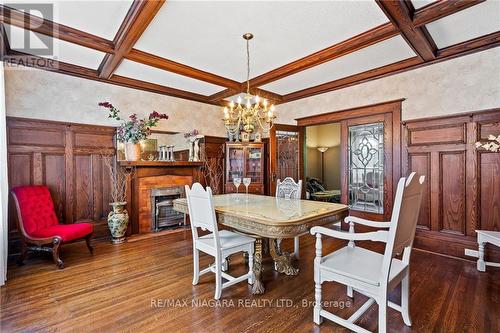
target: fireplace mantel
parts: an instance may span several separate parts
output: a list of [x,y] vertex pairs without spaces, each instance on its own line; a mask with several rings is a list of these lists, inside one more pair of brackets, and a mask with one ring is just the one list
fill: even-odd
[[180,161],[174,162],[152,161],[139,161],[135,162],[121,161],[118,163],[121,167],[133,169],[133,174],[129,182],[127,192],[127,207],[130,218],[128,234],[139,234],[151,232],[151,204],[150,195],[151,189],[160,188],[164,188],[188,185],[190,186],[196,182],[204,183],[204,178],[202,172],[203,162],[194,162]]
[[176,161],[175,162],[159,161],[121,161],[120,160],[119,165],[123,167],[199,167],[203,165],[203,162]]

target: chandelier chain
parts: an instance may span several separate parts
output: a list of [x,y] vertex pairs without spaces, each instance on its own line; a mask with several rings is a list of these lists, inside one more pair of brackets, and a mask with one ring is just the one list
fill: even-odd
[[246,42],[247,60],[247,94],[250,94],[249,84],[250,70],[250,56],[249,45],[249,41],[247,38]]

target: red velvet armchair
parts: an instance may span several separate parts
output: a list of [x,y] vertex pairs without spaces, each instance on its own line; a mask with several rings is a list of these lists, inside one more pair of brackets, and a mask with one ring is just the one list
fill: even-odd
[[86,244],[91,254],[94,252],[91,243],[93,228],[92,224],[88,223],[60,224],[55,213],[52,199],[49,191],[46,186],[22,186],[14,188],[11,192],[16,205],[18,217],[18,228],[22,244],[21,255],[18,260],[18,264],[22,265],[24,260],[27,256],[28,250],[39,250],[52,252],[54,262],[58,268],[64,268],[64,264],[59,255],[59,249],[61,244],[68,243],[82,239],[86,239]]

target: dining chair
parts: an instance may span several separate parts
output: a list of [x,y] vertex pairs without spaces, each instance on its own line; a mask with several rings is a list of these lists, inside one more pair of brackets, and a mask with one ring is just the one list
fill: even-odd
[[[226,230],[218,230],[211,188],[207,187],[205,191],[200,183],[194,183],[191,189],[186,184],[185,191],[187,200],[192,232],[193,242],[193,260],[194,264],[193,285],[197,285],[200,276],[209,272],[215,273],[216,277],[216,287],[214,299],[219,300],[223,289],[247,279],[249,284],[253,284],[254,279],[253,272],[253,268],[254,238],[236,233]],[[249,268],[248,273],[238,277],[234,277],[222,271],[222,266],[227,257],[238,252],[248,252],[248,264]],[[199,269],[199,251],[203,252],[215,258],[215,262],[201,271]],[[198,228],[211,232],[204,235],[198,235]],[[228,281],[223,283],[222,278]]]
[[[295,199],[301,199],[302,187],[302,180],[299,180],[297,184],[292,177],[287,177],[281,182],[280,178],[277,180],[276,191],[276,198]],[[300,251],[299,237],[308,233],[306,233],[299,235],[294,238],[294,251],[292,255],[295,259],[299,259],[299,254],[300,256],[299,249]],[[276,242],[279,248],[281,244],[281,238]]]
[[[390,222],[375,222],[350,216],[344,220],[350,224],[350,232],[343,232],[321,227],[312,227],[311,234],[316,235],[316,256],[314,260],[315,300],[313,315],[314,322],[319,325],[324,317],[355,332],[370,332],[354,323],[376,302],[378,306],[378,332],[386,332],[387,320],[387,306],[401,312],[404,324],[411,327],[411,322],[409,310],[409,263],[420,207],[425,178],[413,172],[406,178],[401,178],[398,185]],[[346,320],[323,309],[321,305],[322,293],[322,283],[332,281],[347,285],[347,295],[352,298],[354,290],[370,298]],[[323,257],[322,256],[322,235],[349,241],[346,246]],[[383,255],[355,245],[356,240],[367,240],[386,243]],[[401,305],[396,304],[388,300],[388,293],[401,283]],[[354,233],[354,224],[359,224],[370,227],[389,229],[371,232],[359,233]]]

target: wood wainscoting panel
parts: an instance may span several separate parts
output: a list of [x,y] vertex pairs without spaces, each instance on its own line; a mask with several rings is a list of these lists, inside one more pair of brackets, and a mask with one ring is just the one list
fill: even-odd
[[480,229],[500,231],[500,153],[483,152],[479,154],[479,202],[480,206],[485,208],[479,210]]
[[61,224],[64,222],[65,210],[65,193],[66,187],[65,164],[65,156],[62,154],[55,154],[49,153],[47,154],[43,154],[43,161],[42,165],[43,169],[43,174],[42,183],[49,187],[54,205],[55,212]]
[[[403,123],[402,162],[403,174],[408,175],[412,170],[426,175],[428,184],[424,193],[415,241],[415,247],[448,255],[472,259],[465,256],[465,249],[477,250],[476,229],[500,231],[500,154],[476,149],[475,144],[477,140],[485,141],[490,134],[497,136],[500,132],[500,108],[468,114],[408,121]],[[490,261],[500,261],[500,250],[490,247],[486,254]]]
[[479,125],[479,140],[487,140],[489,135],[493,135],[496,136],[500,135],[500,122],[492,122],[494,123],[480,124]]
[[65,136],[63,128],[52,129],[42,128],[31,128],[27,127],[25,128],[18,128],[8,131],[9,135],[9,143],[14,145],[37,146],[48,146],[65,147]]
[[466,143],[466,131],[465,122],[460,124],[449,126],[438,126],[431,128],[427,128],[421,129],[409,130],[409,146],[418,145],[431,145],[451,143]]
[[[49,188],[54,204],[56,214],[61,223],[73,223],[79,220],[90,220],[94,225],[94,237],[101,237],[108,236],[109,232],[106,225],[106,218],[109,211],[110,194],[111,188],[107,170],[100,156],[102,152],[114,156],[113,144],[115,129],[110,127],[74,124],[59,122],[7,117],[8,145],[9,189],[18,186],[43,184]],[[17,228],[15,207],[10,199],[9,208],[9,253],[16,253]]]
[[431,230],[430,214],[431,200],[430,193],[431,173],[430,175],[431,166],[430,162],[431,160],[430,153],[417,153],[413,154],[408,154],[408,161],[410,170],[415,171],[420,174],[426,175],[426,179],[420,213],[418,222],[416,227],[426,230]]
[[440,215],[440,231],[445,232],[457,233],[461,235],[465,235],[465,224],[466,220],[465,213],[465,187],[466,183],[465,170],[465,152],[441,152],[439,164],[440,168],[440,173],[439,177],[440,181]]

